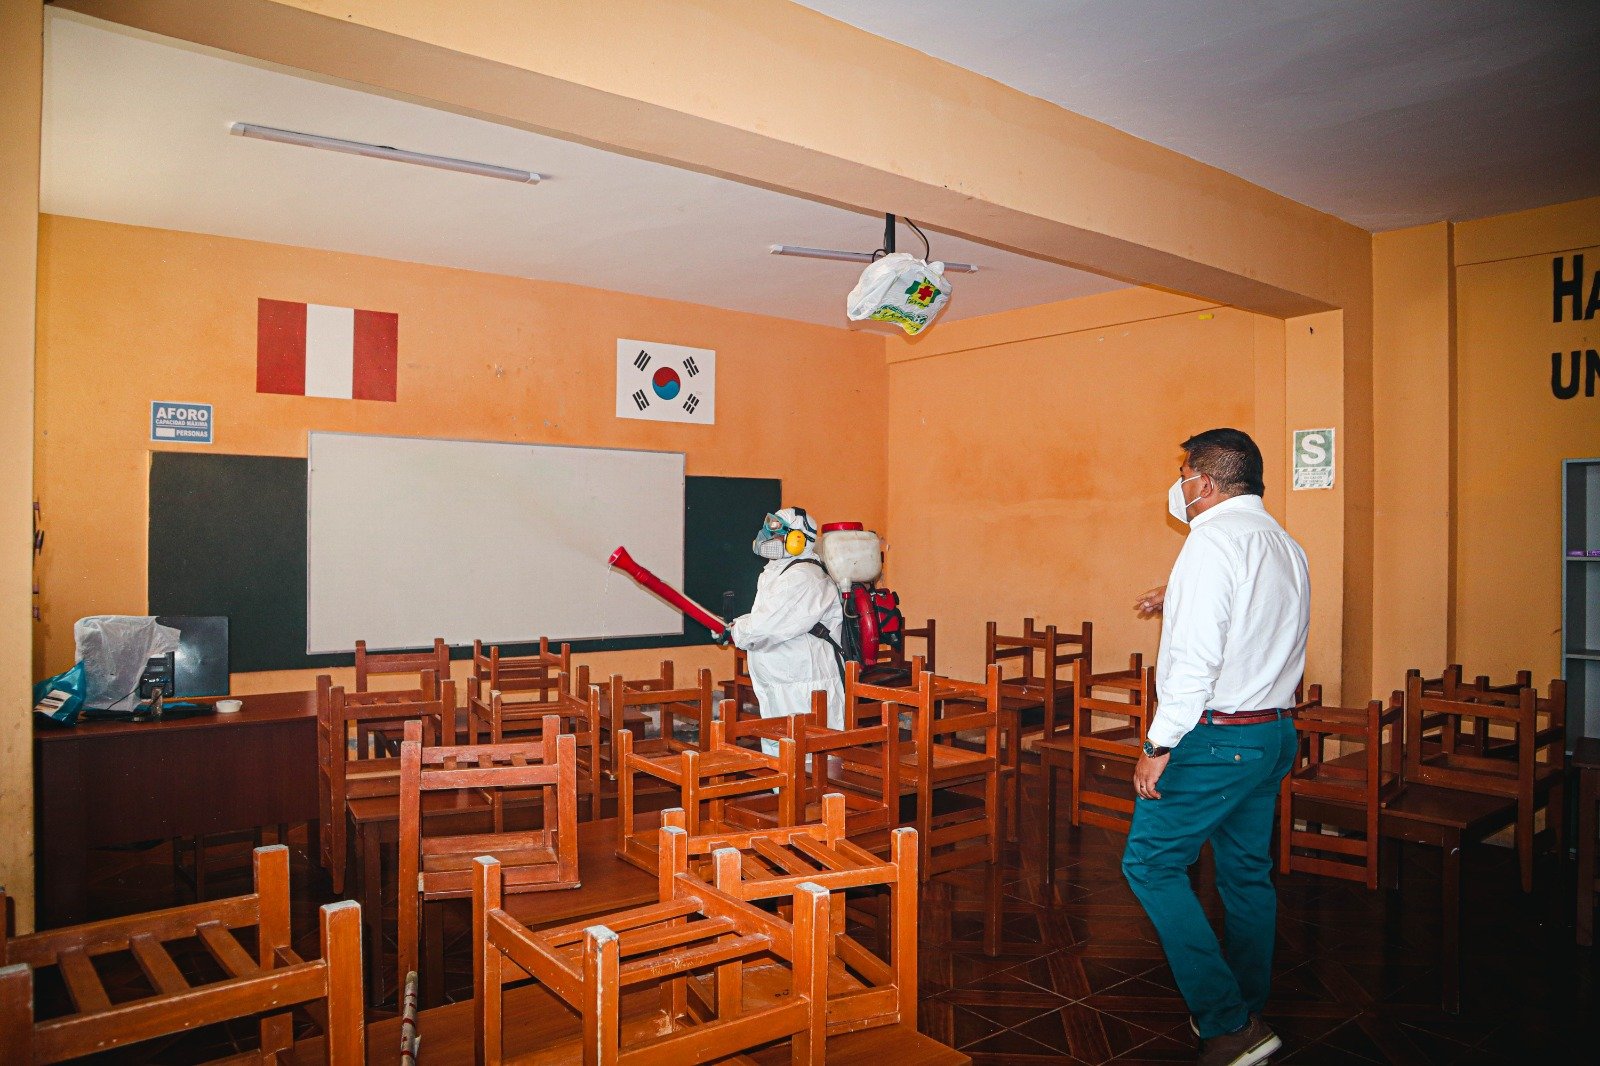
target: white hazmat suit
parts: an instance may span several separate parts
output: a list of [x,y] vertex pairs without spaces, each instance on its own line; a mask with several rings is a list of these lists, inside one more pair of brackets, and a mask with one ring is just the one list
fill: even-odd
[[[828,695],[828,725],[836,730],[844,727],[844,692],[840,666],[833,647],[810,631],[820,622],[836,642],[842,637],[843,613],[838,589],[815,553],[816,528],[804,511],[786,508],[775,515],[789,529],[806,533],[804,549],[798,556],[785,551],[776,558],[761,550],[762,539],[756,540],[755,551],[769,559],[760,576],[751,612],[731,622],[731,642],[748,653],[749,672],[763,718],[810,713],[812,692],[823,689]],[[783,543],[781,537],[768,543]]]

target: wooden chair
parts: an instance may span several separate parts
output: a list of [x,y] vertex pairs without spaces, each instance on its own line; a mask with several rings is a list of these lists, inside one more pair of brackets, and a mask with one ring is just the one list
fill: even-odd
[[[407,721],[401,755],[398,932],[399,979],[417,968],[419,913],[428,901],[470,896],[472,859],[489,854],[504,865],[502,885],[511,893],[579,888],[577,821],[577,738],[560,732],[560,718],[547,716],[539,740],[470,746],[423,746],[421,722]],[[487,794],[491,824],[489,833],[423,836],[423,797],[426,792],[472,789]],[[504,802],[512,790],[539,789],[542,795],[540,828],[508,830]],[[444,988],[439,964],[426,970],[431,1001]],[[435,961],[442,961],[442,939]]]
[[[1532,671],[1522,670],[1516,673],[1514,682],[1501,684],[1492,683],[1487,675],[1478,675],[1470,682],[1465,679],[1463,667],[1459,664],[1450,664],[1438,678],[1423,678],[1421,682],[1423,694],[1440,696],[1449,700],[1472,702],[1497,702],[1503,705],[1516,705],[1519,688],[1532,686]],[[1473,751],[1481,755],[1493,754],[1498,747],[1500,754],[1506,754],[1503,745],[1496,745],[1490,734],[1490,721],[1486,718],[1474,719],[1472,731],[1461,730],[1462,723],[1450,716],[1427,716],[1422,726],[1427,734],[1441,734],[1437,737],[1449,750]],[[1406,675],[1420,674],[1420,670],[1412,669]]]
[[[1074,734],[1070,814],[1072,826],[1095,825],[1125,833],[1130,829],[1134,804],[1132,774],[1155,709],[1155,668],[1143,666],[1141,655],[1131,655],[1129,670],[1110,675],[1093,676],[1086,658],[1075,662]],[[1121,693],[1121,699],[1111,697],[1114,692]]]
[[[321,1003],[327,1060],[334,1066],[365,1066],[359,906],[346,900],[324,906],[320,913],[322,958],[302,961],[291,947],[289,852],[280,844],[254,852],[255,892],[242,896],[10,938],[0,928],[0,1061],[12,1066],[61,1062],[224,1021],[259,1015],[260,1048],[247,1061],[274,1064],[294,1046],[292,1007]],[[115,955],[129,955],[147,979],[152,992],[114,1002],[101,980],[95,960]],[[56,968],[73,1005],[67,1014],[34,1020],[33,971]],[[175,956],[167,944],[184,941],[205,954],[205,962],[197,967],[181,947]],[[246,951],[234,931],[253,926],[256,951]],[[220,980],[194,980],[211,972],[223,974]]]
[[[998,862],[1004,815],[999,793],[1000,757],[998,731],[1001,694],[999,666],[989,666],[985,683],[962,682],[921,671],[915,689],[862,684],[857,664],[849,663],[846,672],[846,704],[856,715],[856,721],[898,722],[902,711],[912,715],[911,742],[900,744],[900,788],[917,797],[913,821],[919,840],[919,868],[924,879],[973,864]],[[936,794],[962,792],[956,808],[936,812]],[[978,741],[958,737],[963,733],[978,733]]]
[[[1404,706],[1405,712],[1404,775],[1405,781],[1514,799],[1517,805],[1516,839],[1523,892],[1532,892],[1535,812],[1542,806],[1557,849],[1561,854],[1565,765],[1565,686],[1561,680],[1552,681],[1548,697],[1540,698],[1531,686],[1518,690],[1513,707],[1499,702],[1451,700],[1423,693],[1423,678],[1414,672],[1407,677]],[[1483,719],[1511,730],[1510,757],[1464,753],[1453,743],[1463,719]],[[1427,722],[1443,722],[1431,737],[1425,727]]]
[[[918,879],[915,830],[896,828],[891,835],[888,861],[847,840],[845,796],[833,792],[822,799],[820,822],[740,833],[687,836],[685,813],[680,808],[662,811],[663,826],[685,829],[684,847],[662,852],[661,876],[693,873],[736,898],[753,902],[790,896],[801,882],[809,881],[831,891],[833,941],[828,990],[828,1030],[830,1034],[895,1024],[916,1028]],[[885,962],[848,934],[845,914],[847,893],[882,886],[888,890],[890,959]],[[783,991],[781,980],[773,979],[777,966],[746,969],[746,990],[773,999]]]
[[726,739],[725,722],[711,723],[711,743],[704,752],[689,747],[675,754],[644,754],[634,751],[631,731],[623,730],[618,734],[617,755],[619,769],[616,841],[616,855],[653,874],[657,868],[657,832],[636,829],[634,775],[643,774],[679,791],[681,808],[687,812],[689,832],[696,834],[727,828],[727,802],[740,796],[777,791],[781,817],[793,822],[793,802],[798,786],[793,743],[786,738],[779,740],[776,757],[739,746]]
[[[791,1062],[819,1064],[825,1060],[828,951],[833,938],[828,890],[808,881],[795,886],[789,923],[686,873],[662,873],[659,903],[533,933],[503,909],[500,865],[491,858],[474,859],[475,878],[473,924],[477,1061],[494,1065],[504,1061],[504,981],[525,972],[538,980],[582,1019],[581,1046],[539,1048],[540,1062],[581,1061],[588,1064],[709,1062],[785,1038],[791,1040]],[[772,957],[789,970],[788,993],[769,1006],[749,1002],[744,974]],[[674,871],[681,865],[686,835],[680,828],[663,829],[664,865]],[[651,985],[659,991],[655,1006],[623,993]]]
[[400,731],[407,720],[418,719],[428,727],[424,734],[434,743],[453,735],[455,716],[455,683],[446,680],[435,692],[431,673],[427,673],[420,691],[349,693],[319,677],[319,758],[323,763],[319,796],[324,859],[336,893],[345,892],[348,840],[345,809],[350,798],[398,795],[399,758],[391,754],[383,735],[387,731]]
[[759,717],[759,705],[749,673],[748,660],[748,653],[734,646],[733,655],[732,677],[719,683],[723,701],[733,701],[736,715],[741,716]]
[[[896,647],[880,645],[878,661],[874,666],[862,669],[862,680],[868,684],[881,685],[911,685],[911,666],[914,659],[920,659],[923,669],[934,672],[936,659],[936,621],[930,618],[922,628],[904,628],[902,643]],[[911,640],[922,640],[921,654],[913,654]]]
[[731,720],[732,706],[725,700],[720,713],[732,741],[743,735],[775,740],[786,736],[793,744],[799,784],[790,813],[781,811],[780,797],[770,793],[749,795],[729,802],[725,816],[731,824],[754,829],[806,823],[823,817],[823,800],[826,795],[837,795],[845,808],[846,835],[852,839],[883,836],[899,824],[901,745],[899,725],[880,716],[875,724],[861,724],[854,706],[847,706],[845,729],[835,730],[827,727],[827,693],[814,692],[810,714],[768,719]]
[[[1072,730],[1072,677],[1061,678],[1062,669],[1070,670],[1077,661],[1092,663],[1093,623],[1085,621],[1079,634],[1061,634],[1055,626],[1037,627],[1033,618],[1024,618],[1022,634],[1015,636],[1000,635],[997,624],[991,621],[986,626],[985,663],[1002,668],[1002,699],[1001,732],[1011,792],[1010,840],[1018,839],[1022,806],[1023,747],[1027,737],[1038,735],[1048,739]],[[1011,676],[1003,676],[1009,668],[1019,671]]]
[[[613,745],[612,772],[616,772],[615,747],[617,735],[625,729],[633,734],[633,750],[640,753],[672,754],[691,749],[708,750],[715,701],[712,675],[709,669],[700,669],[695,686],[673,687],[671,663],[665,662],[661,681],[628,681],[619,674],[612,675],[606,694],[608,716],[601,726]],[[634,728],[649,720],[651,709],[655,710],[660,735],[648,738]],[[694,740],[680,734],[679,721],[693,724],[696,734]]]
[[[593,686],[573,681],[567,674],[557,676],[545,699],[535,702],[508,702],[502,692],[485,689],[486,683],[475,677],[468,679],[468,744],[497,744],[520,739],[539,739],[545,720],[553,715],[560,721],[561,732],[572,734],[576,738],[578,766],[578,792],[587,809],[586,821],[601,817],[601,760],[599,690]],[[586,680],[586,671],[580,674]]]
[[[1052,737],[1043,737],[1036,743],[1046,787],[1045,819],[1046,845],[1044,884],[1054,884],[1057,848],[1056,836],[1059,789],[1059,774],[1064,771],[1072,775],[1076,753],[1076,741],[1073,728],[1062,728]],[[1141,654],[1135,653],[1130,656],[1128,669],[1091,675],[1083,681],[1084,689],[1092,692],[1097,684],[1101,688],[1101,697],[1105,698],[1107,690],[1129,690],[1144,685],[1146,676]],[[1079,691],[1075,680],[1074,691]]]
[[525,699],[538,703],[548,702],[561,677],[573,675],[570,645],[564,643],[552,651],[548,638],[540,637],[538,653],[519,656],[503,655],[500,646],[485,646],[479,639],[473,642],[472,676],[480,681],[484,692],[498,690],[514,703]]
[[435,638],[431,649],[378,653],[368,653],[365,641],[357,641],[355,651],[355,692],[364,693],[371,691],[370,683],[374,676],[387,675],[416,674],[420,680],[422,675],[432,672],[439,681],[450,680],[450,648],[442,638]]
[[[331,802],[331,779],[333,772],[333,711],[331,694],[334,687],[331,675],[317,675],[315,686],[318,723],[317,727],[319,839],[318,860],[323,867],[331,870],[333,842],[331,828],[333,817]],[[416,700],[432,699],[436,692],[437,676],[429,675],[421,679],[423,687],[405,692],[362,694],[343,693],[347,701],[354,697],[356,703],[402,701],[409,695]],[[366,744],[358,739],[358,746],[365,750]]]
[[[1321,703],[1321,685],[1311,685],[1304,701],[1298,701],[1293,714],[1299,741],[1295,761],[1281,788],[1278,830],[1279,871],[1304,872],[1364,883],[1369,890],[1379,885],[1380,810],[1403,788],[1401,769],[1403,698],[1397,691],[1387,704],[1375,699],[1363,709],[1327,707]],[[1341,746],[1359,744],[1359,750],[1328,751],[1330,740]]]

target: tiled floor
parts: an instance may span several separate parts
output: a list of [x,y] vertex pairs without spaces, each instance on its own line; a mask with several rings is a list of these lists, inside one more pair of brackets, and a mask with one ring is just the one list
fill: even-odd
[[[1538,892],[1527,898],[1519,892],[1513,852],[1481,847],[1465,855],[1463,1009],[1454,1017],[1439,1009],[1437,857],[1415,848],[1403,852],[1403,890],[1386,892],[1300,875],[1280,879],[1278,974],[1266,1017],[1285,1041],[1280,1063],[1600,1063],[1600,1000],[1595,953],[1574,947],[1571,928],[1572,872],[1547,858],[1537,871]],[[1121,837],[1101,830],[1062,831],[1057,882],[1050,892],[1042,886],[1042,824],[1029,821],[1023,844],[1009,848],[1001,880],[1004,912],[1000,953],[991,959],[982,951],[984,877],[966,875],[926,893],[922,916],[921,1028],[973,1056],[977,1064],[1185,1062],[1196,1056],[1187,1014],[1150,927],[1119,874]],[[144,852],[101,853],[97,905],[107,913],[127,913],[175,902],[167,849],[161,845]],[[304,948],[314,951],[315,907],[330,897],[326,876],[305,863],[302,836],[291,835],[298,848],[294,869],[295,927]],[[187,1037],[132,1061],[191,1062],[250,1039],[248,1027]],[[469,992],[465,938],[457,926],[447,948],[451,993]],[[216,876],[213,895],[248,891],[246,850],[239,850],[233,877]],[[1214,894],[1202,887],[1202,899],[1220,916]]]

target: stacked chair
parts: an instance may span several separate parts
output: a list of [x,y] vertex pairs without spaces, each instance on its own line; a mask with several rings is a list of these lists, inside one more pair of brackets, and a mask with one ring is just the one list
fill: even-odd
[[[832,792],[820,800],[821,820],[803,825],[737,833],[687,834],[685,813],[679,808],[662,811],[664,827],[686,829],[682,837],[670,836],[659,868],[662,877],[691,872],[737,898],[753,902],[790,896],[799,883],[809,881],[829,890],[833,935],[828,985],[828,1032],[839,1033],[886,1025],[916,1026],[918,880],[915,830],[898,828],[890,834],[889,857],[885,861],[847,838],[845,796]],[[887,893],[889,960],[877,957],[849,934],[845,919],[847,893],[880,888]],[[767,979],[774,966],[746,970],[746,989],[770,997],[781,990],[781,982]]]
[[1011,800],[1010,840],[1018,839],[1022,801],[1023,746],[1027,737],[1040,736],[1047,741],[1072,732],[1073,680],[1062,676],[1062,670],[1072,670],[1076,663],[1093,663],[1093,623],[1085,621],[1079,634],[1063,634],[1053,625],[1038,627],[1032,617],[1024,619],[1021,635],[1001,635],[995,622],[987,623],[985,641],[985,664],[1002,668],[1001,734],[1005,753],[1005,773],[1009,779]]
[[325,674],[317,679],[320,832],[322,857],[337,894],[345,891],[348,842],[346,808],[350,799],[398,795],[399,761],[386,737],[414,718],[424,723],[426,735],[437,744],[441,738],[454,736],[455,706],[454,682],[438,683],[433,672],[423,673],[419,689],[348,694]]
[[733,744],[725,735],[729,722],[718,721],[710,723],[710,743],[704,752],[689,746],[678,752],[664,751],[652,754],[635,751],[630,730],[618,732],[615,755],[618,774],[617,856],[651,872],[657,868],[657,832],[637,825],[634,784],[636,775],[652,778],[679,792],[689,831],[696,834],[728,826],[728,802],[743,797],[776,792],[780,817],[792,820],[793,801],[798,785],[793,742],[786,738],[779,740],[777,756]]
[[600,817],[602,797],[602,761],[600,690],[587,684],[587,672],[581,668],[576,682],[567,674],[559,674],[538,700],[514,700],[501,691],[484,687],[486,683],[474,676],[467,681],[468,743],[498,744],[509,740],[536,739],[540,736],[546,720],[553,716],[559,721],[561,731],[575,736],[578,753],[579,796],[585,803],[590,820]]
[[997,864],[1004,817],[999,791],[1001,764],[998,735],[1001,692],[999,667],[990,666],[984,683],[965,682],[933,675],[914,663],[915,688],[872,686],[860,681],[857,664],[849,663],[846,672],[846,705],[858,723],[897,724],[904,713],[911,716],[910,741],[900,744],[899,790],[916,798],[912,822],[918,833],[920,869],[924,878],[977,863]]
[[1127,833],[1131,825],[1134,802],[1132,775],[1156,707],[1155,666],[1144,666],[1140,654],[1133,654],[1126,670],[1097,675],[1090,673],[1088,661],[1081,659],[1074,663],[1074,737],[1070,815],[1073,826],[1092,825]]
[[[538,1020],[548,1027],[563,1005],[579,1026],[564,1041],[540,1040],[540,1056],[596,1063],[713,1061],[787,1037],[793,1063],[822,1063],[825,1057],[829,950],[833,937],[828,890],[806,880],[793,886],[787,921],[677,869],[684,863],[686,832],[673,826],[662,831],[665,854],[658,903],[535,933],[503,909],[502,870],[494,858],[475,858],[473,923],[477,1061],[492,1064],[507,1060],[504,981],[525,972],[538,980],[556,1002],[556,1011],[540,1011]],[[747,1003],[745,973],[773,959],[787,977],[782,995],[761,1006]],[[653,985],[657,995],[641,1004],[639,993]]]
[[[1541,698],[1530,684],[1508,691],[1490,686],[1447,686],[1438,694],[1426,693],[1424,680],[1415,670],[1407,676],[1404,700],[1405,732],[1403,771],[1405,781],[1468,793],[1509,798],[1516,804],[1515,834],[1523,892],[1532,892],[1536,812],[1542,808],[1558,854],[1562,852],[1564,806],[1566,697],[1564,681],[1552,680],[1547,695]],[[1473,723],[1472,740],[1463,743],[1466,723]],[[1496,725],[1509,735],[1497,740],[1490,733]]]
[[1375,890],[1379,885],[1380,821],[1381,808],[1397,795],[1404,784],[1401,769],[1403,704],[1398,692],[1386,703],[1373,699],[1365,708],[1353,709],[1323,706],[1321,685],[1312,685],[1294,712],[1298,743],[1295,760],[1281,787],[1278,832],[1279,869],[1284,872],[1302,872],[1355,881]]
[[[233,1019],[259,1016],[260,1061],[275,1061],[294,1046],[293,1008],[311,1006],[321,1015],[325,1057],[330,1066],[364,1066],[366,1059],[362,1004],[361,924],[358,904],[345,900],[320,909],[321,959],[302,960],[291,947],[288,850],[279,844],[254,852],[255,892],[244,896],[9,938],[0,927],[0,1062],[19,1066],[62,1062]],[[129,956],[149,981],[151,992],[113,1001],[97,969],[115,956]],[[54,969],[72,1001],[68,1011],[34,1019],[35,970]],[[254,952],[245,949],[236,931],[253,929]],[[197,966],[182,947],[204,952],[205,962]],[[208,971],[221,975],[220,979],[196,979]]]
[[[398,918],[398,948],[400,985],[416,969],[422,908],[428,901],[468,897],[472,891],[471,862],[479,856],[493,856],[501,865],[503,891],[514,893],[578,888],[577,780],[578,766],[576,737],[561,732],[559,717],[547,716],[537,739],[467,746],[423,746],[421,722],[407,721],[400,759],[400,826]],[[488,833],[423,834],[423,798],[427,793],[465,789],[487,794],[490,821]],[[540,792],[540,827],[513,830],[507,826],[506,796],[528,789]],[[442,932],[439,923],[430,924],[434,957],[425,971],[429,1001],[442,1000]]]

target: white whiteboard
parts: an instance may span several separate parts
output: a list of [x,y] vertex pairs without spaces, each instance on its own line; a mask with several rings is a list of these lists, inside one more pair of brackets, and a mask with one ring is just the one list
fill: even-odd
[[477,639],[493,642],[680,634],[683,616],[606,564],[618,545],[671,585],[683,587],[684,456],[672,453],[327,433],[309,434],[307,653],[349,652],[360,639],[372,650],[423,647],[439,637],[456,646]]

